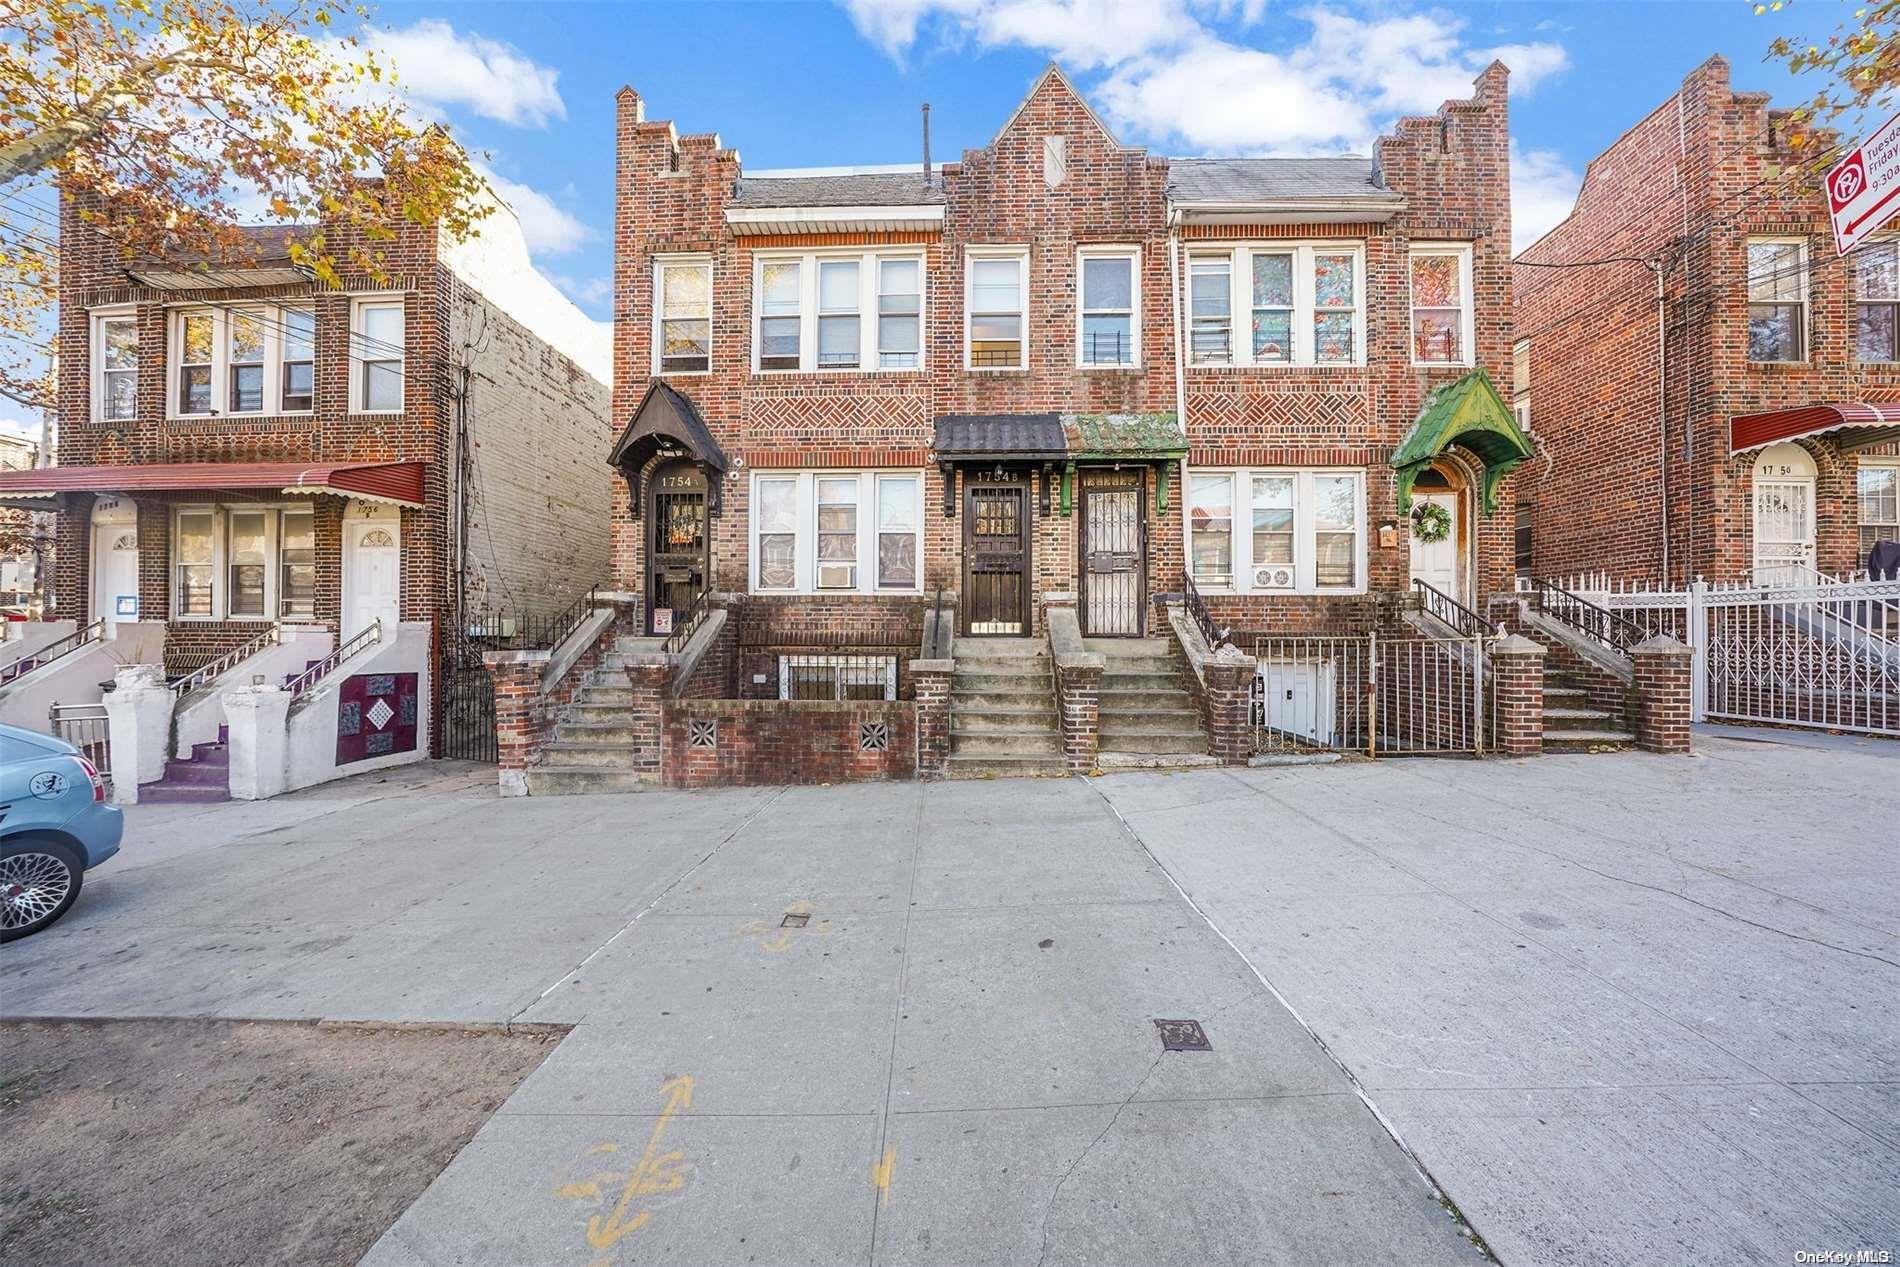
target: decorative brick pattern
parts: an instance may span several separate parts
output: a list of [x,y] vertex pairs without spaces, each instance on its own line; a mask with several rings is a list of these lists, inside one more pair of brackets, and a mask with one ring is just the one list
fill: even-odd
[[[689,787],[834,783],[850,781],[910,779],[917,774],[915,712],[910,702],[852,701],[683,700],[666,702],[663,711],[663,779],[668,786]],[[694,736],[717,728],[717,745],[695,744]],[[865,746],[866,729],[883,735],[882,745]]]
[[1691,752],[1693,651],[1673,638],[1658,636],[1638,645],[1631,654],[1635,667],[1635,685],[1640,707],[1636,733],[1639,747],[1652,752],[1679,754]]

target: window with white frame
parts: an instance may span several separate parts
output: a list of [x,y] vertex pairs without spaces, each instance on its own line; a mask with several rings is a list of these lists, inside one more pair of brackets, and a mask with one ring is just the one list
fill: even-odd
[[1085,367],[1127,367],[1139,364],[1140,320],[1139,251],[1133,248],[1090,247],[1079,250],[1077,263],[1080,298],[1078,309],[1078,363]]
[[128,421],[135,418],[139,356],[139,343],[136,317],[129,313],[98,314],[94,320],[92,362],[96,370],[93,387],[94,417],[100,421]]
[[1526,431],[1530,431],[1531,373],[1531,340],[1519,339],[1513,345],[1513,414],[1519,426]]
[[1875,545],[1884,541],[1900,541],[1900,463],[1890,464],[1862,464],[1857,474],[1859,547],[1862,563]]
[[1027,292],[1028,252],[1022,249],[972,248],[966,253],[966,368],[1011,370],[1027,368]]
[[851,700],[892,700],[896,698],[897,672],[895,656],[833,655],[784,655],[779,658],[779,698],[786,700],[846,701]]
[[654,356],[656,372],[667,374],[703,373],[709,370],[712,293],[712,266],[709,258],[664,259],[655,263],[655,339]]
[[1806,243],[1796,239],[1750,239],[1747,244],[1748,338],[1748,360],[1761,363],[1806,361]]
[[840,471],[836,472],[753,472],[751,496],[751,588],[758,593],[877,592],[919,593],[923,528],[921,475],[912,472]]
[[1429,365],[1470,365],[1473,316],[1471,297],[1471,251],[1468,245],[1416,245],[1411,249],[1409,274],[1410,288],[1413,363]]
[[1854,252],[1853,260],[1856,294],[1856,359],[1862,362],[1885,363],[1900,361],[1900,272],[1900,240],[1883,239],[1862,245]]
[[173,567],[172,610],[175,617],[184,619],[241,620],[310,619],[314,614],[316,579],[314,512],[306,506],[280,507],[245,504],[178,507],[174,513],[172,544]]
[[[1189,361],[1195,365],[1278,366],[1353,365],[1364,362],[1363,249],[1354,243],[1277,243],[1193,251],[1188,256],[1189,324]],[[1245,299],[1246,337],[1236,337],[1236,304]]]
[[914,252],[844,253],[829,251],[789,255],[761,255],[755,265],[754,369],[759,372],[814,371],[914,370],[921,365],[922,256]]
[[[1365,512],[1363,471],[1349,470],[1296,469],[1246,469],[1229,471],[1196,471],[1188,473],[1188,557],[1197,585],[1243,593],[1291,592],[1296,593],[1355,592],[1365,588]],[[1245,512],[1238,520],[1247,530],[1237,531],[1236,503]]]
[[403,409],[405,345],[404,303],[397,299],[357,301],[352,310],[351,344],[353,372],[352,413],[399,412]]
[[170,317],[170,417],[248,416],[308,412],[314,408],[315,315],[307,307],[264,306],[189,308],[174,311]]

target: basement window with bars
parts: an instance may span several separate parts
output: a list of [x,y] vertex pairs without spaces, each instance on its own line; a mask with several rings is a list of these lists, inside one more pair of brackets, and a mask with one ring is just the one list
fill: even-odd
[[852,700],[895,700],[897,687],[896,657],[890,656],[832,654],[828,655],[782,655],[779,659],[779,698],[785,700],[847,701]]

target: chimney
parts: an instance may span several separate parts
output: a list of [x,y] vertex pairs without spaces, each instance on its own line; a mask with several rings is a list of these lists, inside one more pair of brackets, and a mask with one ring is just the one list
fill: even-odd
[[930,157],[930,106],[927,102],[922,104],[922,143],[923,153],[922,158],[923,174],[926,185],[930,185],[932,176]]

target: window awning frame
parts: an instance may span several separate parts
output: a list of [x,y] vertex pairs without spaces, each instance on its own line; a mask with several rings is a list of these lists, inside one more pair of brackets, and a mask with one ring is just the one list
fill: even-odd
[[1771,445],[1829,434],[1844,452],[1855,452],[1900,439],[1900,403],[1839,402],[1733,416],[1730,422],[1730,456],[1735,456]]

